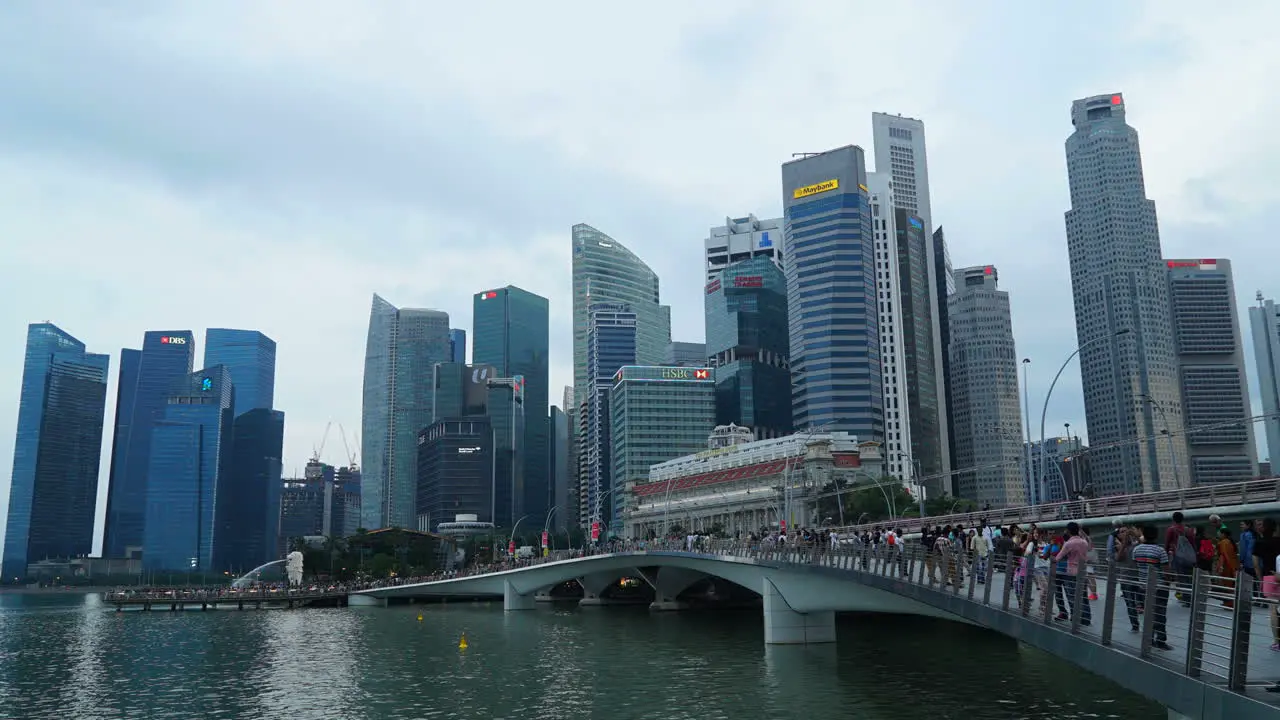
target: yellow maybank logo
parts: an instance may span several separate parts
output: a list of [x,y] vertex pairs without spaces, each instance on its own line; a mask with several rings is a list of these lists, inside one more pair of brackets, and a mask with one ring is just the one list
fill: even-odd
[[793,192],[793,199],[797,199],[833,190],[839,187],[838,179],[832,179],[826,181],[811,185],[798,188]]

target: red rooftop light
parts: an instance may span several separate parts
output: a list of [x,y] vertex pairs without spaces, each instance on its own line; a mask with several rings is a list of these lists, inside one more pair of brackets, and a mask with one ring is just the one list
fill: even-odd
[[1116,94],[1111,97],[1111,105],[1119,105],[1123,102],[1121,94]]

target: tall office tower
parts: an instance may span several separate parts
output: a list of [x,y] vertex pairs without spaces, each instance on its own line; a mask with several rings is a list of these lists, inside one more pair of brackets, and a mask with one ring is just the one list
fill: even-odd
[[845,431],[864,441],[883,441],[884,425],[873,235],[863,149],[852,145],[790,161],[782,166],[785,219],[784,269],[787,282],[790,357],[793,382],[793,426],[798,430],[821,428],[830,432]]
[[[955,453],[953,422],[950,404],[952,386],[949,347],[950,343],[949,312],[949,299],[956,291],[951,260],[943,229],[940,225],[933,233],[933,260],[935,282],[935,302],[933,306],[939,327],[939,343],[935,349],[942,362],[942,381],[939,385],[939,410],[940,433],[944,440],[948,468],[953,472],[956,466],[953,460]],[[951,493],[955,494],[953,475],[945,481]]]
[[[891,175],[895,206],[918,218],[922,224],[927,257],[935,257],[937,250],[932,216],[924,125],[921,120],[883,113],[872,113],[872,126],[877,171]],[[937,262],[929,262],[926,267],[929,298],[928,306],[933,309],[929,331],[934,351],[932,378],[935,384],[933,395],[937,398],[937,420],[929,423],[938,427],[940,462],[943,474],[949,472],[952,466],[948,428],[948,400],[943,363],[946,345],[942,341],[941,320],[948,299],[938,291],[949,279],[940,276]],[[942,490],[950,490],[949,483],[942,482]],[[921,418],[911,417],[912,423],[919,422]],[[935,475],[926,470],[925,475]],[[934,481],[935,490],[939,483]]]
[[593,496],[590,485],[590,466],[588,462],[587,441],[588,436],[589,402],[583,397],[576,410],[576,426],[575,431],[576,445],[575,468],[577,476],[578,500],[578,527],[585,530],[591,521],[595,519],[594,508],[591,503]]
[[[1188,468],[1179,468],[1179,475],[1187,474],[1194,485],[1251,480],[1256,476],[1257,464],[1252,423],[1244,419],[1251,417],[1248,385],[1230,260],[1225,259],[1167,259],[1166,263],[1170,287],[1173,329],[1176,346],[1190,463]],[[1156,406],[1157,414],[1165,412],[1165,408]]]
[[607,522],[613,515],[616,485],[612,478],[613,465],[610,456],[612,445],[610,394],[616,376],[622,367],[635,364],[639,339],[637,314],[623,303],[595,303],[590,307],[588,331],[588,390],[586,400],[586,421],[584,451],[586,456],[585,479],[589,517],[594,521]]
[[565,450],[567,454],[564,463],[564,471],[567,475],[568,489],[567,506],[563,509],[565,513],[563,520],[565,529],[579,528],[580,506],[582,499],[582,480],[579,472],[578,451],[579,444],[578,425],[580,414],[574,405],[576,396],[572,386],[564,386],[561,401],[565,417],[566,446]]
[[495,368],[489,365],[472,365],[449,362],[436,364],[433,368],[433,417],[438,419],[487,415],[490,395],[489,380],[499,377]]
[[[267,408],[254,408],[242,413],[235,405],[236,416],[232,422],[230,462],[218,488],[217,526],[214,565],[216,569],[238,571],[242,574],[279,557],[277,539],[280,533],[280,496],[282,488],[282,452],[285,418],[284,412]],[[235,398],[239,398],[239,388],[235,385]],[[231,382],[234,387],[234,373]]]
[[[548,435],[549,399],[549,305],[547,299],[516,287],[506,287],[476,294],[473,304],[472,358],[474,363],[492,365],[499,377],[524,379],[523,400],[513,397],[512,390],[496,388],[489,402],[490,417],[495,431],[499,478],[514,478],[510,485],[499,482],[500,489],[510,490],[510,502],[505,507],[499,502],[495,524],[506,528],[527,514],[533,523],[546,516],[549,484],[547,474],[550,443]],[[514,448],[511,443],[513,418],[522,426],[516,429]],[[511,461],[517,463],[516,472],[511,472]],[[498,493],[500,502],[505,495]]]
[[782,255],[783,222],[782,218],[760,220],[752,214],[744,218],[726,218],[725,225],[711,228],[709,237],[704,240],[707,280],[709,284],[720,271],[731,264],[761,256],[767,257],[781,269],[783,260]]
[[881,382],[884,410],[883,464],[885,474],[911,482],[914,488],[915,465],[912,455],[910,403],[906,378],[904,338],[897,235],[891,176],[887,173],[868,173],[868,186],[871,198],[873,231],[876,263],[875,272],[881,360]]
[[791,385],[786,278],[770,257],[760,256],[728,265],[706,286],[704,298],[707,347],[714,370],[717,425],[734,424],[750,428],[756,440],[781,437],[792,433]]
[[92,547],[109,359],[108,355],[87,353],[83,343],[50,323],[41,323],[28,326],[5,535],[0,571],[5,578],[25,577],[28,563],[48,559],[73,558],[90,554]]
[[416,503],[417,531],[434,533],[441,522],[452,522],[458,514],[474,514],[481,522],[491,522],[497,509],[495,496],[494,453],[495,438],[490,418],[486,416],[440,418],[418,434],[418,479]]
[[231,329],[206,329],[203,367],[209,368],[219,365],[226,366],[235,389],[235,408],[238,415],[254,409],[272,409],[274,405],[274,384],[276,365],[276,342],[259,331]]
[[450,352],[451,363],[466,364],[466,330],[454,328],[449,330]]
[[895,217],[904,354],[903,367],[910,407],[912,457],[926,487],[926,493],[945,494],[952,490],[944,463],[945,439],[942,428],[944,416],[937,390],[946,383],[939,383],[937,376],[943,366],[938,362],[934,331],[937,325],[933,311],[933,298],[936,287],[930,283],[929,270],[934,265],[934,258],[926,240],[929,236],[921,219],[901,208],[895,208]]
[[[1259,290],[1256,295],[1257,307],[1249,307],[1249,317],[1255,356],[1255,367],[1259,381],[1259,388],[1264,416],[1263,423],[1267,446],[1268,466],[1273,467],[1280,459],[1280,307],[1272,300],[1266,300]],[[1259,473],[1265,477],[1271,473]]]
[[656,274],[626,247],[589,225],[579,224],[572,227],[573,261],[574,387],[580,395],[576,401],[582,402],[588,389],[587,362],[587,335],[590,305],[597,303],[620,303],[628,305],[637,317],[637,364],[660,364],[671,340],[670,307],[659,303],[659,280]]
[[142,351],[123,349],[119,381],[106,517],[104,556],[111,558],[135,557],[142,552],[147,504],[147,475],[151,458],[152,430],[163,411],[175,384],[188,377],[193,371],[195,352],[193,334],[189,331],[150,331],[145,333]]
[[391,527],[413,528],[415,518],[418,432],[433,422],[434,391],[432,370],[435,364],[450,361],[449,318],[446,312],[426,309],[397,308],[374,293],[365,355],[362,419],[362,526],[368,529]]
[[[1072,208],[1065,213],[1077,335],[1095,489],[1100,494],[1132,493],[1173,489],[1185,486],[1185,478],[1175,478],[1174,466],[1188,467],[1166,267],[1162,259],[1154,202],[1146,199],[1137,132],[1125,122],[1125,106],[1120,93],[1075,100],[1072,106],[1073,133],[1065,142]],[[1166,427],[1174,440],[1172,444],[1161,438]]]
[[571,527],[576,526],[577,510],[575,495],[573,491],[569,449],[569,417],[557,406],[552,406],[549,417],[551,445],[551,451],[549,455],[549,475],[552,487],[550,529],[564,533]]
[[182,571],[198,570],[204,572],[231,568],[217,568],[214,562],[218,543],[219,511],[234,506],[235,497],[227,498],[226,478],[231,458],[234,411],[234,390],[229,371],[223,365],[198,371],[176,382],[171,388],[153,428],[147,477],[142,566],[149,570]]
[[672,341],[668,345],[664,355],[663,364],[672,366],[697,367],[704,367],[707,363],[707,345],[703,343]]
[[955,430],[957,495],[984,505],[988,503],[998,508],[1026,505],[1026,490],[1021,468],[1023,450],[1021,409],[1019,404],[1018,363],[1013,336],[1008,292],[998,290],[996,270],[992,265],[957,269],[955,275],[957,290],[950,298],[952,404]]
[[616,536],[621,536],[623,515],[627,506],[626,489],[631,483],[648,483],[650,466],[707,449],[707,440],[715,426],[714,379],[710,368],[628,366],[617,370],[609,401],[611,435],[612,491],[617,497],[601,527]]

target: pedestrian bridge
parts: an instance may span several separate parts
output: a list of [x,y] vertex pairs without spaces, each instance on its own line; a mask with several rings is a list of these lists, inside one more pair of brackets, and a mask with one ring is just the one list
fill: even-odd
[[[1188,608],[1172,598],[1163,609],[1158,600],[1170,591],[1169,582],[1155,574],[1137,576],[1125,568],[1104,564],[1091,567],[1098,599],[1090,603],[1091,618],[1083,615],[1088,583],[1063,583],[1051,574],[1043,584],[1018,582],[996,567],[1014,559],[942,558],[910,544],[903,551],[860,547],[782,549],[736,543],[715,543],[692,552],[663,546],[569,558],[551,558],[530,565],[468,576],[370,589],[351,594],[350,605],[384,604],[390,598],[502,597],[506,611],[533,609],[537,592],[572,579],[583,584],[586,604],[621,576],[640,576],[654,588],[660,606],[676,603],[681,592],[705,577],[721,578],[762,595],[766,643],[835,642],[834,613],[844,611],[926,615],[984,627],[1053,654],[1167,706],[1170,718],[1216,719],[1223,718],[1280,719],[1280,693],[1267,692],[1280,681],[1280,653],[1270,651],[1269,608],[1254,608],[1249,585],[1228,583],[1197,574],[1187,587]],[[1058,601],[1082,610],[1060,620],[1052,600],[1060,587],[1074,593]],[[1133,613],[1128,607],[1138,591],[1151,601]],[[1168,625],[1165,641],[1161,642],[1162,625]]]

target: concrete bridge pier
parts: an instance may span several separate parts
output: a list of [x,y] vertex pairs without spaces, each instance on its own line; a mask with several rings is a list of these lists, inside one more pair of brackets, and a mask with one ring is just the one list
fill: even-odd
[[615,572],[593,573],[576,579],[583,589],[583,597],[579,602],[580,606],[608,605],[608,600],[601,597],[602,593],[619,578],[619,573]]
[[638,569],[639,574],[655,592],[655,599],[649,606],[650,610],[659,611],[671,611],[687,609],[688,604],[677,599],[679,595],[695,583],[708,576],[702,573],[678,567],[665,566],[657,569],[656,573],[646,571]]
[[508,579],[504,584],[504,610],[508,611],[531,610],[535,608],[536,601],[534,593],[524,594],[520,594]]
[[798,613],[790,607],[772,580],[767,577],[763,579],[762,594],[766,644],[804,644],[831,643],[836,641],[834,611],[825,611],[806,613]]
[[351,594],[348,598],[348,607],[355,607],[370,606],[377,607],[387,607],[387,601],[385,598],[375,597],[363,594]]

